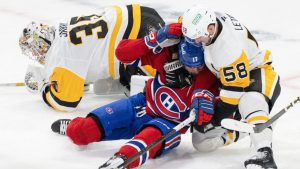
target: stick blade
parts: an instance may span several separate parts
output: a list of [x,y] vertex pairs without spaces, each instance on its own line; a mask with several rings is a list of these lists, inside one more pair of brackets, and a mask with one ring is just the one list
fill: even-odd
[[256,132],[254,130],[255,125],[246,123],[232,119],[226,118],[228,119],[223,119],[221,122],[222,127],[226,128],[226,129],[238,131],[248,133],[252,133]]

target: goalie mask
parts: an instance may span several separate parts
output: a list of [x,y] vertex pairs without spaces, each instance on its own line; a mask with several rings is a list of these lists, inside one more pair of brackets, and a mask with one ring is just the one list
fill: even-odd
[[24,27],[22,34],[19,39],[19,45],[23,54],[27,56],[31,59],[37,61],[41,64],[45,64],[45,56],[50,47],[52,42],[53,42],[55,34],[55,28],[45,24],[33,22],[31,22],[25,29]]

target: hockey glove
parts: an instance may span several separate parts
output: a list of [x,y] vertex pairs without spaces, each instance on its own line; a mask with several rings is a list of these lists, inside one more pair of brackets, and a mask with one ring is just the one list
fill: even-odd
[[172,23],[172,24],[165,26],[161,28],[156,32],[152,32],[152,33],[144,37],[145,43],[150,50],[151,48],[154,54],[160,53],[163,48],[166,47],[172,46],[179,43],[180,42],[180,38],[182,34],[181,29],[181,23]]
[[147,45],[149,49],[152,49],[153,53],[156,54],[161,52],[162,51],[162,47],[161,47],[158,45],[156,37],[157,37],[157,32],[153,32],[148,35],[144,37],[145,44]]
[[28,65],[25,77],[25,83],[26,87],[31,93],[35,93],[42,92],[45,88],[46,81],[45,78],[43,67],[33,65],[29,64],[31,65]]
[[179,43],[180,41],[180,37],[182,36],[182,32],[181,27],[182,29],[182,24],[180,23],[172,23],[170,24],[165,26],[158,30],[157,35],[157,41],[160,47],[163,47],[161,48],[172,46]]
[[214,112],[214,107],[215,99],[213,94],[207,90],[198,89],[194,91],[193,94],[191,101],[191,109],[195,109],[196,111],[196,113],[195,124],[199,126],[203,125],[203,123],[209,123],[212,119]]
[[176,61],[169,62],[164,65],[164,69],[166,74],[166,86],[170,87],[171,88],[181,88],[186,87],[191,85],[192,81],[192,75],[191,75],[185,70],[183,66],[180,62],[179,60],[174,60]]

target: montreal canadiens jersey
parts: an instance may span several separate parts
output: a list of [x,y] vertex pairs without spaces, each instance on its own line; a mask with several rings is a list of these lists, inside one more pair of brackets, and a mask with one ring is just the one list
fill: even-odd
[[48,105],[59,111],[70,111],[77,107],[83,95],[84,84],[94,82],[99,79],[105,79],[110,77],[114,79],[119,79],[119,62],[115,56],[115,49],[121,39],[123,39],[126,33],[128,39],[133,39],[137,38],[141,22],[141,9],[139,5],[133,4],[135,5],[121,6],[116,6],[105,8],[103,13],[94,15],[73,17],[69,20],[63,23],[59,23],[58,27],[55,33],[55,38],[46,56],[46,61],[45,65],[46,77],[51,82],[50,90],[48,92],[44,92],[43,99]]
[[257,43],[255,39],[247,29],[246,27],[241,24],[238,20],[231,16],[227,14],[221,13],[216,12],[219,33],[217,38],[210,44],[204,47],[205,55],[205,62],[207,66],[220,80],[222,84],[222,88],[220,94],[221,101],[222,101],[231,105],[237,105],[242,94],[243,94],[244,88],[248,87],[251,83],[250,78],[250,71],[259,67],[267,63],[271,63],[272,59],[270,56],[270,51],[266,50],[260,50]]
[[204,89],[208,90],[216,96],[220,95],[219,94],[219,88],[220,86],[219,81],[210,70],[206,66],[197,76],[193,76],[192,85],[182,88],[171,88],[166,86],[166,76],[164,68],[165,63],[169,62],[178,57],[178,52],[172,52],[170,48],[164,48],[161,52],[157,54],[153,54],[152,50],[145,46],[144,39],[140,39],[130,40],[125,39],[121,41],[116,50],[117,56],[122,63],[131,64],[137,60],[141,60],[141,65],[150,65],[158,71],[154,79],[147,80],[146,91],[146,113],[153,117],[158,117],[166,119],[176,123],[178,123],[186,119],[189,115],[190,108],[191,102],[191,98],[194,90],[199,89]]
[[181,88],[169,88],[163,83],[161,79],[163,75],[158,73],[152,81],[152,79],[148,80],[147,84],[146,95],[147,102],[146,111],[149,115],[156,117],[161,117],[168,120],[172,121],[176,123],[179,123],[184,120],[189,116],[190,112],[191,99],[193,94],[194,90],[199,89],[203,89],[208,90],[214,94],[214,96],[219,96],[219,85],[218,81],[214,75],[205,67],[198,75],[193,77],[192,85],[187,87]]

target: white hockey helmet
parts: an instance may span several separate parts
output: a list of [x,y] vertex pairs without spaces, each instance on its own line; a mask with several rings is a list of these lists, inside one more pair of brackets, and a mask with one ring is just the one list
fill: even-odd
[[213,11],[206,9],[199,5],[198,5],[191,8],[184,13],[182,17],[182,31],[185,37],[187,37],[188,40],[193,40],[202,36],[210,37],[209,33],[207,29],[210,24],[216,24],[216,16],[214,12],[215,11]]
[[55,33],[55,28],[48,25],[42,23],[32,22],[28,24],[26,28],[24,28],[22,33],[19,39],[19,45],[23,54],[27,56],[31,59],[37,61],[41,64],[45,64],[45,56],[50,46],[54,39]]

